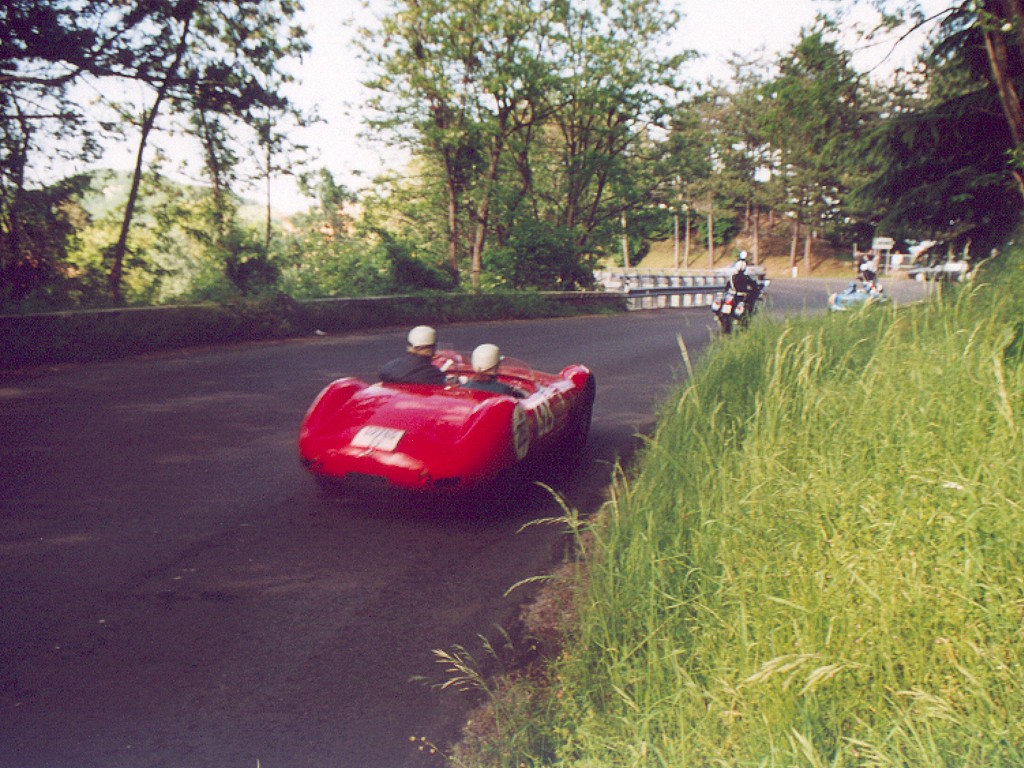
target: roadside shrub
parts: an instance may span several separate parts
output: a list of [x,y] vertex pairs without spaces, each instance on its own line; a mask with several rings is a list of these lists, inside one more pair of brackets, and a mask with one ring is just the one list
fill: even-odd
[[386,259],[390,262],[392,281],[396,291],[441,291],[454,290],[457,286],[457,276],[450,270],[416,257],[413,246],[407,243],[388,238],[382,244]]
[[581,253],[576,244],[573,231],[541,221],[531,220],[518,223],[510,234],[508,245],[489,250],[486,279],[489,285],[514,290],[532,289],[545,290],[574,290],[592,287],[594,260]]

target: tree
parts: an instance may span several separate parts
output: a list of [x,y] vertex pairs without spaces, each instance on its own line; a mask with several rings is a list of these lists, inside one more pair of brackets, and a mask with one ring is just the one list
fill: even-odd
[[511,289],[571,290],[589,288],[593,283],[593,258],[580,252],[571,232],[548,222],[526,220],[518,223],[510,234],[507,245],[495,249],[492,258],[493,265],[490,275],[495,283]]
[[364,54],[378,74],[367,84],[378,93],[369,104],[380,116],[368,120],[371,127],[388,133],[394,142],[408,146],[415,154],[436,159],[446,197],[448,258],[453,272],[459,269],[460,227],[466,190],[480,151],[470,109],[465,102],[472,94],[462,89],[461,84],[472,80],[472,70],[476,65],[477,29],[475,20],[487,4],[473,1],[449,3],[438,0],[397,0],[381,23],[381,37],[364,29],[365,38],[374,41],[363,48]]
[[[619,226],[623,213],[647,200],[660,181],[649,176],[629,178],[632,161],[649,162],[651,131],[667,129],[672,109],[680,91],[679,72],[692,53],[662,55],[667,40],[678,23],[678,13],[650,0],[623,0],[602,3],[596,8],[571,3],[561,4],[553,67],[558,76],[555,89],[547,95],[552,122],[559,134],[555,150],[560,153],[559,224],[578,233],[578,246],[586,251],[595,234],[606,237]],[[615,184],[623,195],[609,195]]]
[[[258,118],[266,123],[283,114],[295,114],[280,89],[292,79],[281,71],[281,62],[308,49],[304,31],[292,22],[300,7],[297,0],[150,0],[134,3],[112,0],[9,0],[0,16],[0,179],[0,220],[6,222],[19,213],[19,197],[26,185],[26,171],[45,143],[75,157],[93,157],[97,144],[86,131],[86,107],[72,86],[86,82],[94,92],[108,96],[118,120],[89,125],[93,131],[122,130],[129,124],[138,130],[135,174],[117,239],[108,249],[110,299],[122,303],[121,281],[130,246],[129,238],[149,141],[165,113],[200,114],[208,169],[213,151],[225,147],[225,126],[217,126],[215,116],[256,129]],[[143,87],[149,102],[139,110],[117,105],[117,96],[128,82]],[[263,136],[264,158],[282,150],[282,143],[265,130]],[[277,173],[285,163],[266,163],[265,173]],[[229,175],[219,172],[215,186],[230,182]],[[4,235],[12,245],[18,245],[8,237],[14,225],[4,224]]]
[[952,3],[927,17],[918,2],[894,2],[890,0],[871,0],[871,4],[883,15],[887,29],[909,24],[916,28],[930,24],[938,25],[933,37],[933,52],[945,57],[953,50],[958,50],[962,60],[980,76],[974,65],[981,60],[987,64],[986,78],[996,95],[1009,137],[1010,149],[1007,155],[1007,165],[1020,195],[1024,200],[1024,110],[1021,106],[1024,70],[1024,0],[966,0]]
[[315,172],[306,172],[299,175],[299,187],[304,196],[317,200],[317,205],[309,212],[299,219],[303,221],[309,218],[309,225],[316,228],[329,238],[336,238],[348,233],[355,226],[352,210],[358,199],[355,193],[335,180],[334,176],[326,168]]
[[1024,71],[1024,2],[1020,0],[981,0],[973,3],[965,3],[954,12],[954,16],[974,12],[976,26],[982,33],[990,67],[992,81],[997,91],[1012,143],[1012,151],[1010,155],[1010,167],[1020,192],[1024,197],[1024,110],[1021,106],[1020,86],[1017,82]]
[[856,148],[871,119],[873,98],[870,85],[850,66],[850,55],[827,36],[834,31],[826,21],[820,20],[816,28],[803,31],[801,38],[791,51],[779,58],[777,75],[764,85],[764,132],[771,146],[772,174],[783,184],[786,200],[790,202],[794,231],[791,259],[795,267],[797,236],[802,225],[806,225],[804,257],[809,266],[813,237],[842,220],[842,201],[847,198],[857,174],[859,159]]
[[88,78],[133,78],[150,67],[164,49],[138,45],[155,12],[155,3],[125,5],[114,0],[45,0],[7,0],[0,15],[0,237],[4,242],[0,257],[0,282],[6,283],[14,270],[23,275],[27,265],[39,257],[28,254],[25,233],[38,219],[40,196],[26,191],[31,184],[42,185],[51,160],[95,157],[99,147],[85,117],[86,107],[77,101],[72,86]]
[[114,304],[122,304],[122,293],[121,286],[124,262],[128,248],[128,238],[144,168],[144,155],[149,136],[155,125],[162,103],[179,78],[179,70],[186,51],[197,3],[185,1],[175,7],[165,21],[168,25],[176,21],[180,23],[180,28],[172,38],[174,45],[170,52],[170,63],[162,69],[155,83],[155,93],[153,102],[143,115],[140,124],[140,135],[132,181],[118,238],[110,250],[108,258],[111,264],[108,282],[110,297]]
[[63,281],[69,243],[76,231],[75,218],[78,212],[73,201],[87,183],[84,176],[74,176],[45,188],[31,191],[21,190],[10,208],[5,208],[1,217],[3,236],[0,240],[0,306],[8,302],[19,303],[39,290],[44,290]]
[[781,207],[785,199],[784,189],[779,176],[765,176],[766,170],[772,167],[773,148],[769,140],[767,123],[765,119],[766,81],[770,75],[769,64],[761,58],[745,59],[735,55],[731,60],[733,91],[726,100],[723,127],[724,140],[718,142],[716,153],[722,157],[724,187],[727,199],[731,200],[734,208],[743,207],[743,231],[750,234],[752,241],[751,249],[754,264],[760,263],[760,227],[762,206],[769,209]]
[[927,87],[916,87],[901,97],[873,137],[872,151],[878,171],[863,188],[862,195],[877,212],[876,225],[895,237],[914,240],[933,239],[949,242],[950,247],[973,243],[983,253],[1000,244],[1012,231],[1024,206],[1014,171],[1007,159],[1013,152],[1013,142],[996,87],[992,86],[984,36],[970,14],[950,13],[943,17],[929,50],[921,57],[919,78]]
[[[172,39],[176,43],[145,81],[154,91],[153,102],[142,115],[134,181],[135,188],[142,173],[147,141],[166,98],[173,110],[198,115],[198,124],[211,130],[202,133],[208,170],[217,166],[213,153],[224,151],[223,134],[212,129],[211,114],[252,127],[267,159],[264,173],[268,177],[278,169],[269,159],[282,140],[268,128],[275,116],[298,114],[280,90],[293,79],[279,68],[285,59],[301,55],[309,49],[303,28],[290,24],[300,7],[295,0],[233,0],[179,0],[163,20],[165,30],[158,40]],[[136,194],[129,195],[120,236],[111,251],[110,291],[113,302],[121,303],[120,282]],[[214,181],[218,189],[225,179],[222,174]],[[269,213],[266,232],[269,241]],[[228,240],[238,242],[233,234]]]
[[692,218],[698,207],[697,199],[705,195],[710,186],[712,175],[712,133],[717,125],[710,117],[714,114],[718,96],[715,88],[678,104],[671,118],[669,132],[665,140],[659,144],[660,156],[656,173],[662,184],[656,199],[658,204],[673,212],[673,230],[678,251],[678,215],[681,210],[685,215],[682,229],[685,246],[682,255],[677,254],[677,266],[689,267]]
[[[383,47],[378,34],[364,52],[377,73],[369,85],[377,91],[372,127],[409,146],[424,161],[424,182],[439,180],[445,192],[448,262],[457,271],[462,254],[469,253],[472,282],[478,284],[487,237],[495,234],[499,245],[507,244],[519,216],[545,217],[574,236],[581,249],[595,236],[608,238],[626,209],[647,199],[644,186],[630,180],[629,164],[650,146],[648,131],[665,120],[683,56],[664,56],[659,53],[677,17],[650,0],[605,0],[596,9],[567,3],[404,0],[394,3],[382,21]],[[471,240],[462,236],[464,226],[472,232]]]

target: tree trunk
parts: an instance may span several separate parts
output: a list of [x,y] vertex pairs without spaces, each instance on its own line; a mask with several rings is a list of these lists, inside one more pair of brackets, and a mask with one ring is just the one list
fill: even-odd
[[446,182],[448,193],[448,243],[449,259],[453,272],[457,276],[459,272],[458,257],[458,238],[459,234],[458,219],[458,193],[453,179],[449,176]]
[[625,211],[621,215],[622,239],[622,247],[624,266],[627,270],[631,268],[629,246],[627,228],[627,221]]
[[805,235],[804,258],[804,264],[806,272],[806,276],[810,276],[811,268],[812,243],[815,233],[813,228],[809,226]]
[[760,264],[759,245],[760,223],[759,207],[755,204],[753,210],[753,230],[752,245],[754,264],[756,265]]
[[690,247],[691,243],[690,239],[691,235],[690,205],[688,202],[686,209],[684,244],[684,269],[689,269],[690,251]]
[[489,159],[487,176],[483,188],[480,199],[477,206],[475,228],[471,257],[471,284],[474,290],[479,290],[482,270],[482,254],[485,242],[492,192],[498,177],[499,161],[504,148],[504,134],[507,124],[507,117],[502,113],[499,117],[498,128],[493,141]]
[[674,210],[673,215],[673,267],[677,272],[680,268],[680,220],[678,210]]
[[212,184],[214,241],[219,248],[226,240],[228,218],[227,211],[225,169],[225,165],[218,153],[219,142],[214,125],[209,122],[205,109],[199,109],[196,116],[200,122],[200,134],[205,154],[208,173]]
[[124,258],[127,250],[127,242],[135,206],[137,202],[143,168],[144,154],[149,135],[153,128],[162,102],[175,79],[186,49],[190,27],[195,6],[193,6],[185,18],[173,61],[159,87],[153,104],[142,123],[140,139],[132,181],[118,240],[112,251],[112,263],[108,281],[111,300],[116,306],[123,303],[121,288]]
[[[1024,116],[1019,97],[1009,76],[1008,52],[1002,32],[996,29],[985,30],[985,42],[992,75],[999,94],[1001,104],[1015,149],[1018,154],[1024,149]],[[1012,169],[1020,193],[1024,198],[1024,181],[1019,158],[1015,158]],[[1011,20],[1014,14],[1004,11],[1005,16]]]
[[270,245],[272,230],[271,182],[271,170],[272,150],[268,131],[268,140],[266,150],[266,194],[265,217],[265,228],[264,255],[269,257],[270,251]]
[[707,222],[708,232],[707,241],[708,247],[709,269],[714,269],[714,249],[713,230],[714,226],[713,209],[713,196],[709,191],[708,200],[708,207]]
[[[17,108],[21,140],[17,148],[8,154],[9,171],[13,189],[7,198],[0,196],[0,229],[3,233],[6,247],[0,247],[0,283],[6,283],[10,289],[11,284],[6,273],[16,272],[16,268],[22,257],[22,249],[20,233],[22,228],[21,202],[24,196],[26,163],[29,153],[31,130],[21,110]],[[19,299],[23,297],[16,288],[12,296]]]
[[790,256],[790,266],[791,274],[796,268],[796,255],[798,244],[800,229],[800,223],[799,214],[793,220],[791,233]]

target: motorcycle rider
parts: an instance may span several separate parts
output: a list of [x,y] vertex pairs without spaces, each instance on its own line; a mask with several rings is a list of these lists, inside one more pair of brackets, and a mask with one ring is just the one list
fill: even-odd
[[761,285],[757,280],[747,273],[747,251],[741,251],[733,273],[729,279],[729,288],[734,291],[739,299],[743,301],[745,310],[748,314],[752,311],[761,291]]
[[858,276],[863,282],[866,289],[870,292],[879,292],[880,288],[877,282],[877,274],[879,263],[879,255],[876,251],[872,251],[868,254],[863,254],[858,265]]

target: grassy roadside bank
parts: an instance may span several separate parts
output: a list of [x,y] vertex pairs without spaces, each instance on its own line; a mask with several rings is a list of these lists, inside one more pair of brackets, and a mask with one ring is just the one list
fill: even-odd
[[469,766],[850,766],[1024,765],[1024,638],[1021,627],[1024,610],[1024,322],[1024,252],[1011,250],[970,286],[946,292],[931,304],[894,311],[887,309],[755,326],[710,350],[687,385],[666,401],[657,432],[628,476],[615,483],[611,500],[587,530],[570,627],[553,663],[490,688],[494,706],[487,726],[478,722],[451,762]]

